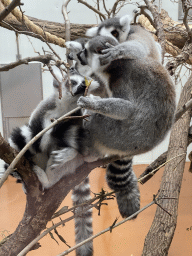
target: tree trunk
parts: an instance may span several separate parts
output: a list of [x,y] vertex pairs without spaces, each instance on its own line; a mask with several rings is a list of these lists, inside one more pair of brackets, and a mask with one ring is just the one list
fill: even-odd
[[[178,208],[179,198],[183,174],[185,163],[188,140],[188,132],[190,123],[191,115],[190,109],[175,123],[172,129],[169,146],[167,159],[170,159],[176,156],[183,154],[183,155],[176,158],[168,163],[165,168],[162,179],[159,194],[159,198],[170,198],[168,199],[159,200],[159,204],[167,211],[173,216],[171,216],[158,206],[156,212],[156,213],[151,227],[146,237],[143,251],[142,256],[164,256],[168,255],[168,251],[172,241],[174,234],[177,222]],[[184,105],[191,97],[192,81],[192,76],[190,76],[182,91],[179,103],[180,107]]]

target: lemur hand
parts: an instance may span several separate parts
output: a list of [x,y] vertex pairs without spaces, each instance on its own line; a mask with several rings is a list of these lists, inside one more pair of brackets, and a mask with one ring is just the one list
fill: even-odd
[[98,104],[98,100],[99,100],[102,98],[98,96],[95,96],[91,94],[90,96],[85,96],[87,97],[81,96],[77,102],[77,105],[81,107],[82,108],[93,110],[96,109],[96,108]]
[[121,52],[119,48],[119,46],[115,46],[102,50],[102,55],[99,57],[101,66],[111,63],[113,60],[120,59],[121,57]]

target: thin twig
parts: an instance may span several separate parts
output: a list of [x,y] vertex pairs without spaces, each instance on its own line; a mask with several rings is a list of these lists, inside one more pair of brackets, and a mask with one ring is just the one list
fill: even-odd
[[192,6],[188,6],[187,2],[185,1],[187,0],[182,0],[182,5],[184,13],[183,22],[184,26],[185,25],[188,35],[188,38],[189,36],[191,43],[192,41],[192,31],[189,26],[188,23],[188,15],[189,11],[192,7]]
[[142,183],[142,180],[145,180],[147,177],[152,176],[161,168],[167,164],[169,162],[175,159],[176,158],[177,158],[183,155],[186,155],[186,153],[182,153],[182,154],[176,156],[168,160],[164,163],[159,166],[155,169],[144,176],[142,178],[138,179],[138,183],[139,181],[142,185],[145,183]]
[[144,10],[148,10],[147,6],[143,5],[137,7],[140,9],[140,13],[136,13],[135,17],[134,18],[134,23],[136,23],[136,18],[138,15],[142,15],[142,14],[150,21],[151,25],[155,28],[156,27],[154,22],[150,15]]
[[144,0],[145,3],[152,14],[153,15],[155,27],[157,31],[157,34],[158,40],[161,45],[162,51],[162,60],[164,60],[165,46],[165,36],[163,28],[163,24],[161,20],[160,16],[157,9],[152,3],[153,2],[147,1],[149,0]]
[[[68,209],[66,209],[65,205],[62,211],[62,209],[61,209],[52,216],[52,220],[53,219],[62,215],[71,211],[74,211],[74,209],[90,204],[97,200],[101,198],[101,197],[100,193],[99,195],[94,197],[94,198],[88,200],[80,204],[74,206]],[[105,193],[104,196],[102,194],[102,198],[103,197],[108,197],[114,194],[115,192],[116,191],[111,191],[113,192]]]
[[[62,6],[62,12],[65,22],[65,41],[67,41],[65,42],[70,41],[70,22],[69,17],[67,11],[67,7],[69,3],[72,0],[64,0],[64,2]],[[68,58],[68,55],[69,51],[70,50],[66,49],[67,61],[70,67],[71,65],[72,67],[73,61]]]
[[103,6],[108,16],[109,19],[110,17],[110,13],[106,7],[105,0],[103,0]]
[[78,0],[79,3],[81,3],[86,6],[90,9],[92,10],[99,15],[102,16],[102,17],[105,21],[106,17],[106,16],[98,10],[92,6],[88,4],[88,3],[83,0]]
[[[145,210],[154,204],[155,204],[165,211],[165,212],[171,216],[172,216],[169,212],[162,207],[158,202],[159,198],[157,198],[157,195],[154,195],[153,197],[153,201],[145,206],[141,209],[130,216],[121,221],[117,223],[116,224],[117,220],[116,219],[112,226],[109,227],[94,235],[85,240],[78,244],[77,244],[69,249],[65,251],[64,252],[57,255],[58,256],[63,256],[68,254],[84,244],[105,233],[108,232],[112,232],[112,228],[113,229],[134,218],[143,211]],[[170,198],[165,198],[168,199],[172,199]],[[173,199],[175,199],[174,197]]]
[[109,14],[109,17],[112,13],[113,18],[115,16],[117,7],[119,3],[119,2],[123,1],[121,2],[125,2],[125,0],[116,0],[116,1],[113,6]]
[[47,64],[47,66],[50,72],[57,82],[58,82],[59,86],[58,90],[59,92],[59,99],[63,98],[62,97],[62,81],[59,80],[55,74],[53,70],[51,65],[49,64],[51,63]]

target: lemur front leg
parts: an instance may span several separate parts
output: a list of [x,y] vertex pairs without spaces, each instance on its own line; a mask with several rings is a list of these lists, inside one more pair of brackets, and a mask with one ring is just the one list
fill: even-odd
[[102,50],[102,55],[99,57],[101,66],[108,64],[115,60],[120,59],[142,59],[146,57],[149,53],[149,49],[144,45],[141,43],[135,40],[133,40],[131,41],[125,42],[115,46],[112,46],[106,49]]
[[85,97],[81,96],[78,101],[77,104],[82,108],[88,109],[95,112],[115,119],[120,120],[131,118],[132,114],[136,111],[136,106],[131,102],[130,101],[119,98],[101,98],[97,96],[90,95]]

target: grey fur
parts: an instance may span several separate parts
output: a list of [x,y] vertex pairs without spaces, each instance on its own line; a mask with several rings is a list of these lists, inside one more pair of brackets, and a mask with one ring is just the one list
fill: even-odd
[[[167,72],[159,62],[149,57],[141,59],[136,57],[133,59],[120,59],[112,62],[108,65],[102,66],[100,63],[100,55],[95,53],[102,47],[106,49],[106,42],[116,46],[118,42],[110,38],[98,36],[88,42],[86,46],[88,60],[88,64],[92,67],[93,71],[103,77],[111,90],[113,97],[106,99],[97,98],[93,96],[87,97],[80,97],[78,101],[78,105],[93,112],[89,122],[84,124],[85,128],[88,129],[91,135],[91,144],[90,148],[95,150],[97,155],[106,154],[118,154],[122,157],[127,156],[131,158],[135,155],[143,153],[150,150],[163,140],[163,139],[172,125],[175,108],[175,94],[173,84]],[[139,193],[135,176],[131,167],[129,172],[132,173],[127,187],[117,192],[116,196],[120,212],[124,218],[139,209]],[[108,172],[107,176],[108,184],[110,179]]]
[[[88,131],[90,136],[84,140],[84,148],[88,148],[89,154],[84,154],[83,161],[92,161],[94,155],[95,159],[104,157],[106,155],[119,155],[121,159],[127,157],[130,159],[135,155],[149,151],[162,141],[170,128],[173,122],[175,107],[175,93],[173,84],[167,72],[160,63],[159,52],[158,47],[153,38],[144,29],[139,26],[132,26],[120,33],[119,42],[111,36],[109,37],[98,36],[90,40],[85,46],[85,50],[79,55],[91,68],[100,78],[111,93],[112,97],[108,98],[100,98],[92,95],[89,97],[80,97],[78,101],[78,105],[85,109],[91,116],[88,122],[84,122],[84,128]],[[121,195],[117,191],[117,200],[120,207],[124,204],[128,209],[121,210],[123,216],[129,216],[131,211],[129,205],[136,206],[132,207],[135,212],[139,207],[139,194],[132,168],[130,168],[131,186],[132,190],[125,193],[122,190]],[[115,61],[113,56],[107,59],[107,64],[103,65],[102,61],[103,57],[102,53],[106,56],[107,49],[123,49],[121,54],[115,57]],[[76,153],[72,165],[78,167],[82,162],[82,155]],[[66,170],[71,170],[71,165],[63,154],[61,161]],[[50,187],[57,182],[48,177],[53,175],[53,173],[47,173]],[[65,173],[60,173],[61,178]],[[126,48],[122,48],[125,44]]]
[[[135,59],[141,59],[149,56],[158,61],[161,62],[161,46],[155,42],[152,36],[149,32],[139,25],[130,25],[131,18],[128,14],[120,18],[114,18],[107,20],[103,21],[92,33],[92,29],[88,30],[87,33],[88,35],[93,37],[98,35],[107,36],[111,37],[115,39],[120,43],[114,47],[106,49],[102,52],[104,54],[100,57],[101,61],[101,65],[109,64],[113,60],[124,58]],[[117,31],[119,36],[116,38],[112,35],[113,31]],[[121,20],[123,20],[124,28],[121,25]]]
[[93,79],[93,80],[98,82],[100,86],[91,91],[90,89],[89,92],[94,95],[103,97],[104,98],[109,96],[105,86],[102,80],[94,73],[93,72],[90,66],[86,65],[82,65],[78,57],[78,54],[84,49],[85,45],[88,41],[88,39],[84,38],[80,38],[74,41],[70,41],[66,42],[66,46],[69,50],[70,52],[68,57],[72,60],[76,61],[75,62],[75,69],[83,76],[90,80]]

